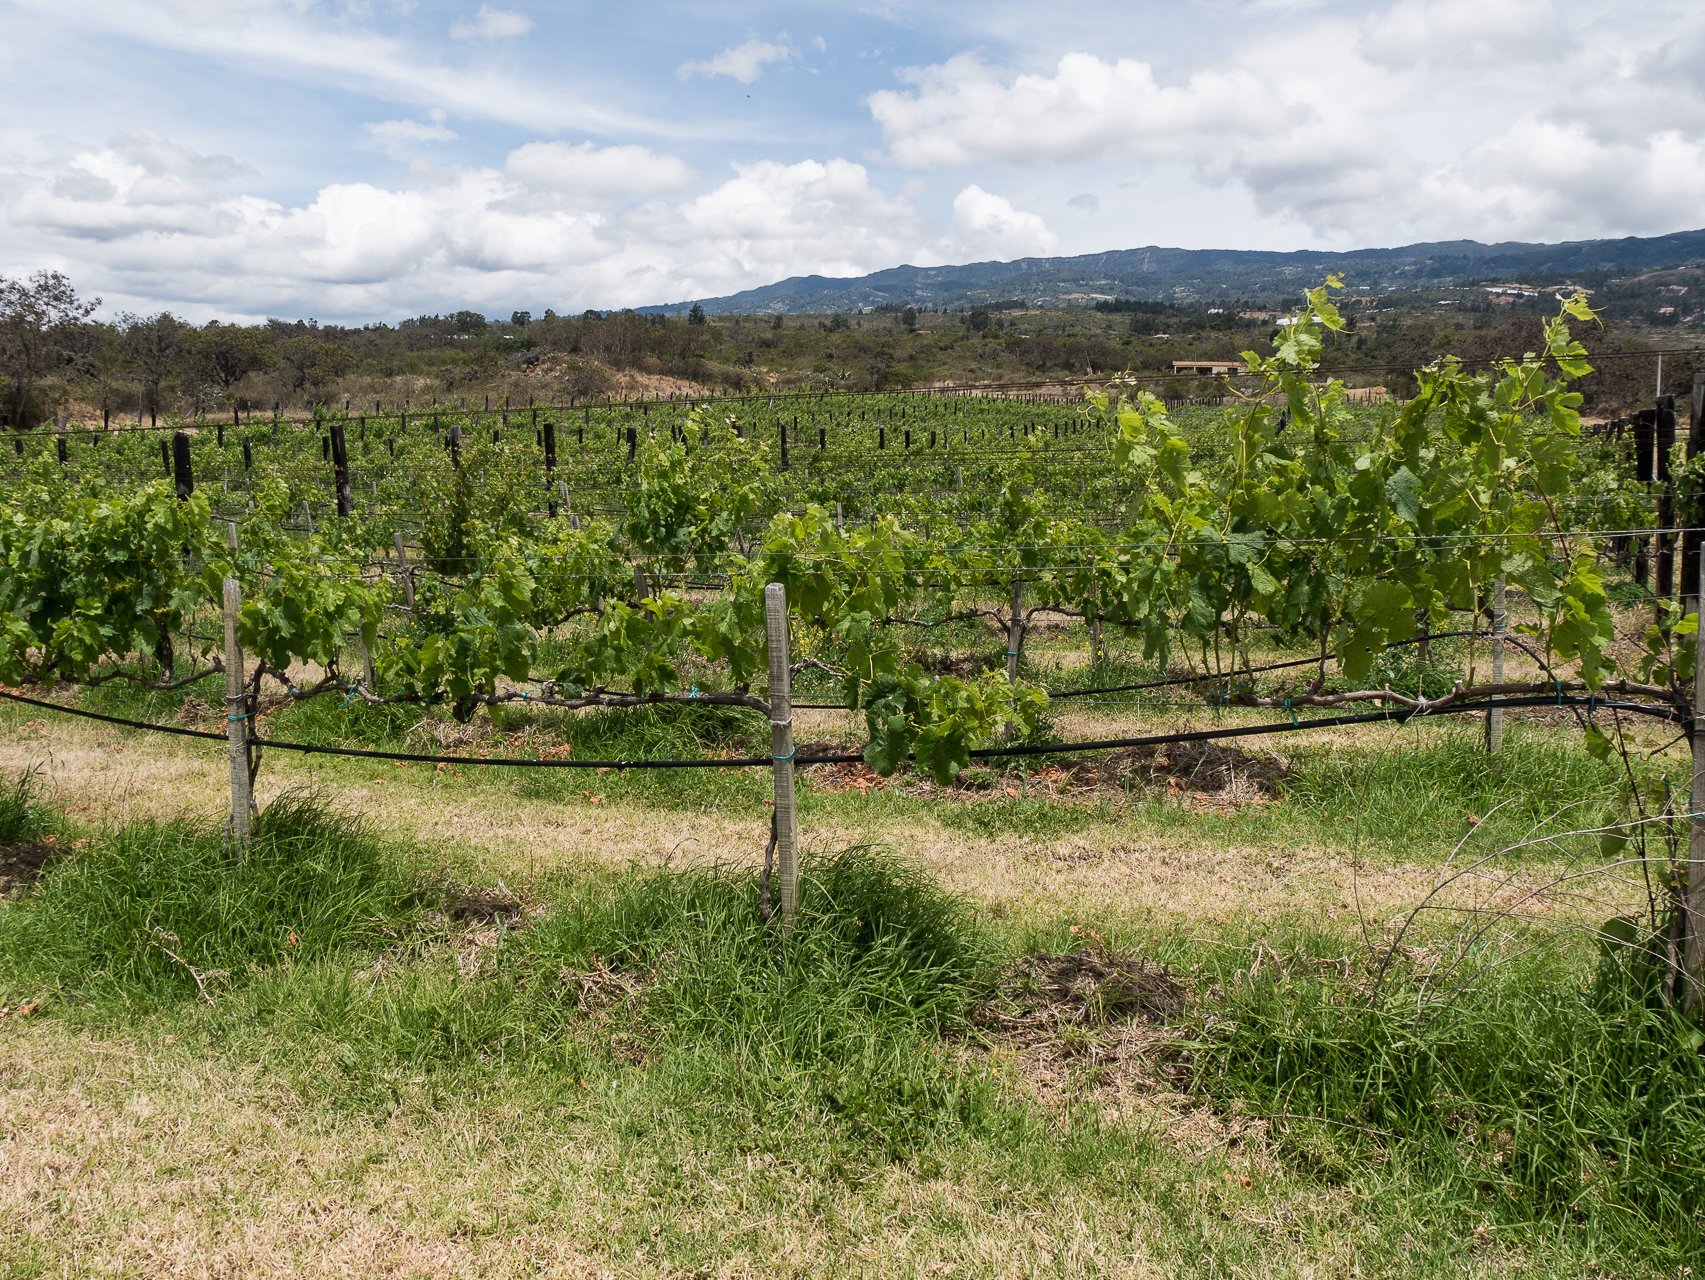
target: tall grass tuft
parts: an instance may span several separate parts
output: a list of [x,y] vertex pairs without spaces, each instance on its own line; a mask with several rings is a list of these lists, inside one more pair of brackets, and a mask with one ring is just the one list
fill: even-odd
[[52,824],[41,784],[40,766],[32,766],[22,771],[11,783],[0,784],[0,846],[25,844],[37,840],[49,830]]
[[795,926],[786,934],[760,920],[758,879],[752,872],[722,869],[637,873],[595,899],[582,899],[535,932],[530,944],[539,958],[570,966],[605,965],[647,973],[653,982],[643,1012],[656,1033],[676,1049],[707,1048],[738,1059],[738,1075],[718,1067],[720,1085],[735,1081],[746,1102],[792,1097],[805,1113],[836,1113],[856,1135],[899,1153],[944,1126],[980,1123],[989,1114],[990,1092],[942,1052],[940,1034],[963,1021],[986,959],[967,908],[918,869],[876,849],[856,848],[804,864]]
[[358,818],[338,810],[313,793],[295,792],[278,797],[261,816],[244,857],[239,861],[219,825],[192,819],[137,824],[102,834],[54,865],[34,893],[0,914],[0,956],[11,973],[22,979],[143,1004],[169,1000],[242,978],[252,970],[285,959],[329,954],[372,936],[375,927],[406,912],[410,889],[402,875],[383,855],[380,843]]
[[[1529,828],[1543,823],[1560,832],[1591,823],[1574,821],[1617,797],[1624,782],[1618,763],[1595,761],[1578,741],[1542,734],[1519,723],[1511,726],[1499,757],[1486,755],[1480,729],[1460,724],[1409,727],[1395,732],[1384,750],[1341,750],[1298,747],[1293,774],[1284,785],[1288,804],[1352,824],[1362,839],[1410,847],[1437,842],[1453,842],[1474,822],[1493,815],[1479,838],[1512,842]],[[1640,761],[1636,766],[1643,783],[1656,776],[1656,765]]]
[[1275,966],[1253,981],[1245,974],[1226,982],[1230,1008],[1198,1062],[1200,1084],[1224,1100],[1282,1120],[1292,1156],[1320,1171],[1350,1176],[1374,1161],[1431,1186],[1436,1203],[1521,1224],[1537,1220],[1592,1229],[1649,1260],[1674,1266],[1705,1249],[1705,1167],[1697,1157],[1705,1148],[1705,1036],[1649,995],[1615,957],[1607,957],[1596,985],[1581,984],[1578,965],[1545,945],[1524,960],[1459,973],[1441,988],[1436,970],[1390,968],[1381,980],[1327,976],[1312,963]]

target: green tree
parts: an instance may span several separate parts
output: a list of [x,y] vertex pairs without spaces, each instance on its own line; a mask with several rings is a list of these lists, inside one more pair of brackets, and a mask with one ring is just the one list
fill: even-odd
[[160,389],[186,351],[188,342],[195,330],[166,311],[145,319],[132,313],[124,313],[118,321],[122,330],[121,350],[147,392],[149,402],[157,408],[160,403]]
[[46,374],[75,361],[79,328],[101,301],[80,301],[70,280],[59,272],[39,271],[26,279],[0,277],[0,373],[6,377],[7,412],[14,425],[23,426],[29,416],[31,395],[40,379]]
[[272,368],[274,356],[264,334],[257,329],[234,325],[223,325],[216,320],[189,336],[186,346],[188,363],[199,380],[217,383],[226,392],[250,373]]
[[688,313],[687,323],[693,325],[703,325],[707,323],[704,309],[699,303],[695,302]]
[[319,387],[331,382],[348,370],[352,362],[351,354],[339,346],[314,336],[305,335],[288,339],[278,344],[275,350],[278,359],[288,372],[291,390],[300,390],[306,387]]

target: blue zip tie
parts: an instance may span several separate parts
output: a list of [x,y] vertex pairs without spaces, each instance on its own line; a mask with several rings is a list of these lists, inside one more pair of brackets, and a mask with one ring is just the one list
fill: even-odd
[[1287,698],[1284,703],[1284,707],[1290,715],[1292,725],[1295,727],[1298,723],[1296,715],[1292,708],[1291,699]]
[[1560,679],[1554,679],[1554,683],[1556,687],[1557,699],[1557,704],[1560,708],[1562,704],[1562,692]]
[[772,760],[779,762],[783,761],[790,760],[794,757],[797,751],[797,743],[794,748],[785,756],[776,756],[772,755]]
[[255,713],[249,712],[239,716],[233,716],[228,714],[227,718],[228,722],[237,722],[248,718]]

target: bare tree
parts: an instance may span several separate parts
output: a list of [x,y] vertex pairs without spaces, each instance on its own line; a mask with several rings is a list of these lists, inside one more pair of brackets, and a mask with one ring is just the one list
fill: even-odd
[[101,302],[79,300],[70,279],[59,272],[39,271],[26,279],[0,277],[0,371],[7,379],[6,396],[8,414],[14,426],[23,429],[29,412],[31,394],[43,376],[76,360],[78,329]]

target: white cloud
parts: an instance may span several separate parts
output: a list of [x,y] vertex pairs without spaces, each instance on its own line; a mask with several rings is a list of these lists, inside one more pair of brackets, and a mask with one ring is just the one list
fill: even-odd
[[[338,7],[298,0],[83,0],[76,17],[80,26],[115,44],[134,43],[184,67],[210,63],[230,72],[324,86],[339,94],[366,93],[401,108],[444,104],[465,118],[504,121],[534,130],[570,129],[620,134],[640,131],[668,137],[688,130],[667,117],[651,118],[646,102],[636,100],[633,111],[606,95],[597,95],[582,82],[571,83],[560,77],[518,77],[510,67],[450,64],[438,48],[408,36],[396,22],[377,30],[351,20]],[[62,8],[52,0],[8,0],[14,6],[52,23]]]
[[1436,235],[1453,226],[1472,225],[1479,239],[1584,238],[1609,227],[1624,233],[1651,235],[1699,226],[1705,202],[1705,141],[1669,128],[1623,142],[1598,136],[1585,124],[1529,116],[1450,163],[1434,167],[1420,176],[1415,196],[1419,226]]
[[1535,62],[1555,63],[1578,43],[1553,0],[1402,0],[1388,9],[1363,19],[1354,52],[1378,66],[1402,69],[1446,65],[1456,74],[1468,69],[1481,70]]
[[905,76],[918,86],[915,92],[884,90],[871,94],[867,102],[896,162],[912,168],[956,167],[987,162],[1027,165],[1072,162],[1107,155],[1171,156],[1225,150],[1249,139],[1269,136],[1308,117],[1309,109],[1283,101],[1271,85],[1240,69],[1197,72],[1181,85],[1161,86],[1148,63],[1125,59],[1109,62],[1089,53],[1072,53],[1061,58],[1053,76],[999,71],[967,53],[932,67],[910,69]]
[[458,40],[511,38],[523,35],[534,28],[535,22],[520,11],[494,9],[483,3],[474,19],[460,21],[450,28],[451,37]]
[[819,35],[812,38],[811,42],[812,46],[820,52],[827,52],[827,43],[823,36]]
[[428,122],[406,119],[364,123],[362,127],[382,149],[395,153],[420,144],[453,141],[460,136],[437,119]]
[[[353,182],[325,186],[303,207],[205,189],[192,201],[149,187],[162,181],[110,147],[83,153],[43,174],[8,173],[0,189],[9,246],[28,260],[65,265],[85,291],[104,294],[116,306],[166,307],[190,316],[252,317],[274,314],[368,319],[444,307],[447,298],[494,310],[528,304],[562,310],[644,304],[732,292],[796,274],[858,275],[918,256],[931,234],[928,220],[910,200],[873,187],[863,166],[841,159],[736,166],[735,176],[703,195],[675,203],[653,199],[629,208],[615,200],[677,189],[693,175],[680,160],[640,148],[536,143],[512,151],[506,169],[437,169],[417,160],[404,190]],[[954,236],[980,245],[1032,247],[1041,222],[979,192],[955,219]]]
[[509,177],[535,191],[548,191],[593,202],[632,197],[670,194],[688,187],[698,174],[677,157],[657,154],[645,147],[631,144],[599,148],[590,143],[533,142],[509,152],[504,168]]
[[1168,172],[1167,200],[1202,204],[1214,188],[1237,188],[1266,227],[1300,224],[1319,243],[1391,244],[1419,238],[1575,239],[1668,231],[1701,223],[1705,108],[1705,17],[1679,17],[1661,31],[1610,13],[1583,21],[1573,0],[1397,0],[1368,15],[1296,14],[1268,31],[1214,49],[1212,66],[1162,77],[1146,62],[1071,52],[1041,73],[991,65],[970,53],[902,73],[912,87],[872,93],[866,101],[892,161],[916,171],[957,170],[988,185],[987,170],[1032,171],[1032,191],[1046,170],[1118,163],[1136,188]]
[[1069,207],[1086,212],[1098,212],[1101,206],[1099,197],[1090,191],[1071,196],[1066,202]]
[[254,167],[225,155],[199,155],[177,146],[153,131],[140,130],[117,135],[111,140],[110,149],[115,156],[137,167],[150,176],[209,182],[259,176]]
[[961,191],[954,200],[952,226],[940,246],[945,261],[1009,260],[1024,257],[1052,255],[1058,247],[1058,238],[1038,215],[1017,210],[1006,198],[988,192],[973,183]]
[[789,46],[769,43],[753,38],[738,46],[730,48],[707,60],[684,62],[676,71],[677,78],[684,81],[694,75],[710,77],[721,75],[729,76],[743,84],[751,84],[759,78],[766,63],[790,60],[795,54]]

